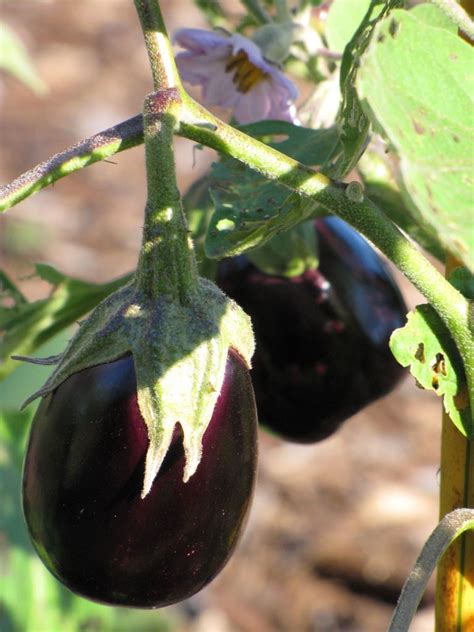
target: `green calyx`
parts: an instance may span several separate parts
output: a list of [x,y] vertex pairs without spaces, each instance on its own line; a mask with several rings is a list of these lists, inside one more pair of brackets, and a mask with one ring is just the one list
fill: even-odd
[[258,45],[262,52],[264,57],[269,61],[278,64],[284,62],[290,53],[290,49],[294,42],[297,34],[301,31],[299,25],[289,22],[279,24],[274,23],[266,24],[255,31],[251,39]]
[[113,361],[128,353],[133,354],[137,383],[137,398],[140,411],[148,430],[149,444],[146,458],[142,498],[148,494],[170,445],[176,423],[181,424],[186,463],[183,478],[186,482],[195,472],[200,462],[202,439],[210,420],[223,383],[228,350],[235,349],[249,367],[254,345],[250,319],[237,304],[227,297],[210,281],[200,278],[195,291],[186,305],[171,299],[166,295],[150,299],[133,281],[101,302],[82,325],[61,356],[33,362],[48,364],[60,362],[46,383],[25,402],[24,406],[40,396],[47,396],[73,374],[90,367]]

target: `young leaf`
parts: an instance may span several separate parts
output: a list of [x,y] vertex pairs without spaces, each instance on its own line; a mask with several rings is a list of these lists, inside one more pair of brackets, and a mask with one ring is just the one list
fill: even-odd
[[46,86],[38,75],[31,62],[27,52],[22,42],[12,29],[8,27],[4,24],[0,24],[0,69],[7,72],[23,83],[32,90],[38,94],[44,94],[47,90]]
[[434,27],[417,18],[415,12],[395,11],[390,17],[378,25],[370,47],[362,57],[357,84],[360,95],[365,99],[364,107],[375,124],[382,129],[400,157],[400,168],[405,190],[404,195],[416,220],[422,223],[440,240],[444,247],[470,268],[474,269],[474,232],[472,228],[472,184],[474,165],[472,150],[474,143],[474,132],[471,115],[473,106],[472,62],[472,48],[455,34],[443,28]]
[[[95,284],[82,281],[64,275],[52,267],[44,264],[37,264],[36,271],[39,277],[53,285],[52,291],[48,298],[32,302],[27,302],[14,285],[2,271],[0,275],[0,379],[9,374],[17,364],[10,355],[29,355],[57,333],[75,322],[109,294],[129,280],[129,275],[105,284]],[[11,301],[13,305],[4,304]]]
[[390,347],[397,361],[404,367],[408,367],[420,386],[428,390],[433,390],[437,395],[442,396],[445,409],[449,416],[460,431],[469,438],[474,437],[474,420],[470,410],[467,384],[462,361],[456,346],[448,330],[436,312],[429,304],[417,306],[408,316],[407,324],[402,328],[395,330],[390,340]]
[[[232,158],[225,157],[219,162],[214,164],[211,175],[212,185],[211,193],[215,204],[216,210],[211,219],[205,243],[206,254],[210,257],[217,258],[239,254],[245,250],[259,246],[275,235],[305,219],[315,214],[317,206],[313,200],[303,198],[295,193],[289,193],[287,187],[271,181]],[[332,151],[337,140],[337,133],[334,128],[315,130],[298,127],[288,123],[278,122],[264,122],[244,127],[244,131],[254,136],[270,141],[272,137],[286,135],[286,139],[267,143],[275,148],[307,165],[322,167],[326,162]]]

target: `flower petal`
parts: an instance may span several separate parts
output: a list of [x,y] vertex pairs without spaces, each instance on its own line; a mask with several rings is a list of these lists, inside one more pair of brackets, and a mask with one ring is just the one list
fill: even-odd
[[213,48],[229,45],[229,38],[224,35],[214,32],[201,29],[184,28],[176,30],[173,36],[173,42],[178,44],[182,47],[194,52],[202,54]]
[[241,95],[234,109],[234,116],[237,122],[241,124],[246,124],[267,118],[271,107],[271,83],[264,81],[258,84],[247,93]]
[[188,81],[192,85],[205,84],[217,74],[223,74],[223,65],[222,60],[214,60],[197,56],[187,52],[178,54],[175,59],[181,77],[184,81]]
[[233,83],[232,76],[221,69],[221,72],[216,71],[203,86],[202,97],[210,105],[217,105],[226,108],[234,107],[239,97],[239,93],[237,92]]

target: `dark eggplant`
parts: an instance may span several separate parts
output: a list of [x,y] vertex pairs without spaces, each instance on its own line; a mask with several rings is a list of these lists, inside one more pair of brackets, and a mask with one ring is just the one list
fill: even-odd
[[290,440],[301,442],[319,441],[329,436],[347,419],[375,400],[389,393],[404,375],[404,370],[393,358],[388,345],[391,332],[405,323],[407,309],[399,290],[386,265],[366,240],[341,219],[332,217],[315,221],[320,251],[320,267],[290,278],[265,274],[243,256],[221,261],[217,275],[217,284],[250,315],[254,328],[256,347],[251,373],[260,421],[270,429]]
[[148,495],[141,499],[145,456],[148,444],[147,431],[137,405],[135,373],[132,356],[126,356],[116,361],[87,369],[71,376],[41,402],[33,422],[24,468],[23,499],[24,512],[32,540],[41,558],[51,572],[70,589],[90,599],[109,604],[133,607],[156,608],[187,598],[209,583],[222,568],[235,548],[250,505],[256,469],[256,411],[248,369],[238,354],[231,350],[228,355],[224,382],[209,425],[204,435],[202,458],[195,473],[186,484],[182,481],[184,456],[180,426],[176,426],[171,446]]

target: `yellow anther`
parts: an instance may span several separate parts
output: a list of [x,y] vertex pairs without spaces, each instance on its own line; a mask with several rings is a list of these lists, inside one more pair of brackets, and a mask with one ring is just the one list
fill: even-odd
[[233,80],[236,87],[239,92],[246,93],[257,84],[269,77],[269,74],[265,72],[253,64],[249,59],[247,54],[241,49],[237,54],[230,57],[225,67],[226,72],[230,73],[234,71]]

